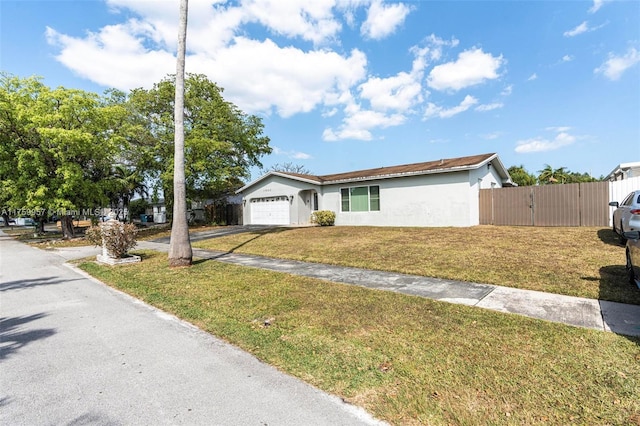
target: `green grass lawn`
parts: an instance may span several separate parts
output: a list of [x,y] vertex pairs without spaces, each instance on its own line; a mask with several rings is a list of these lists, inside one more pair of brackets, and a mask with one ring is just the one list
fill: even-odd
[[[197,259],[190,268],[169,269],[166,254],[140,252],[143,262],[121,267],[107,267],[85,259],[79,266],[102,281],[177,316],[254,354],[260,359],[363,408],[392,424],[469,425],[487,424],[506,425],[543,424],[640,425],[640,339],[469,307],[285,274]],[[328,239],[325,229],[313,228],[260,235],[224,243],[249,249],[267,246],[271,243],[297,240],[300,257],[308,245],[303,240],[308,236]],[[328,230],[338,242],[331,258],[353,246],[354,230]],[[415,243],[406,233],[407,253],[409,258],[429,232],[419,233]],[[345,262],[362,263],[370,254],[345,254]],[[283,246],[283,254],[294,258],[293,250]],[[394,260],[405,269],[410,262],[404,259]],[[360,252],[370,246],[363,240]]]
[[411,228],[343,227],[281,228],[232,235],[193,243],[194,247],[299,260],[382,270],[449,279],[483,283],[634,304],[640,304],[640,290],[628,283],[625,270],[624,248],[610,229],[583,227],[578,228],[546,227],[511,227],[478,226],[469,228]]

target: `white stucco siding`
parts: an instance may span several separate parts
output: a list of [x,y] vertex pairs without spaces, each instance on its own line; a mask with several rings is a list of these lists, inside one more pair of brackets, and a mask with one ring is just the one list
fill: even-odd
[[257,183],[242,193],[243,201],[243,219],[245,224],[253,224],[251,220],[252,216],[252,200],[276,197],[287,197],[289,201],[289,220],[290,224],[304,224],[309,222],[309,215],[305,206],[305,202],[306,198],[301,196],[301,192],[312,189],[317,189],[317,187],[311,184],[281,177],[282,176],[272,176]]
[[479,225],[479,189],[490,189],[491,187],[500,188],[502,187],[502,181],[494,167],[481,166],[483,167],[469,171],[469,187],[468,191],[469,201],[469,226]]
[[[468,172],[458,172],[443,174],[398,178],[347,184],[324,186],[322,198],[321,208],[336,212],[336,225],[402,226],[429,226],[433,227],[452,226],[469,226],[470,221],[469,190],[469,181]],[[342,212],[340,189],[348,187],[378,185],[380,189],[380,211],[358,212]]]

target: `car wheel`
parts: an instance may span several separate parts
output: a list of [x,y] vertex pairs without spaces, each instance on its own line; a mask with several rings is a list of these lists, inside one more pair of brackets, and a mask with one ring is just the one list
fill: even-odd
[[630,254],[628,250],[626,253],[626,269],[628,276],[629,282],[634,285],[636,285],[636,280],[634,270],[632,264]]
[[618,235],[619,235],[620,244],[625,245],[627,240],[624,236],[623,233],[624,231],[622,226],[622,222],[620,222],[620,231]]

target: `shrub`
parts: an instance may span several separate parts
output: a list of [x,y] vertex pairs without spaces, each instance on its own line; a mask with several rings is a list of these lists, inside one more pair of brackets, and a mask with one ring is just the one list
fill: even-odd
[[315,223],[321,226],[332,226],[335,224],[335,220],[336,216],[335,212],[327,210],[319,210],[321,211],[316,211],[312,213],[311,220],[312,223]]
[[121,258],[125,257],[128,251],[137,245],[136,239],[138,230],[134,224],[127,224],[114,221],[108,221],[96,226],[90,227],[85,233],[85,239],[96,246],[105,246],[110,257]]

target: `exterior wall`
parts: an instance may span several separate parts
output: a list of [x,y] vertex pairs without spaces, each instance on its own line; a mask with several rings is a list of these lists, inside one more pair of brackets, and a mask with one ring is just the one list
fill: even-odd
[[309,223],[310,215],[309,208],[301,194],[301,191],[307,191],[318,188],[315,185],[277,176],[272,176],[257,183],[249,189],[243,192],[243,224],[251,224],[251,199],[259,198],[285,196],[290,198],[290,220],[291,224],[305,224]]
[[483,166],[479,168],[469,171],[469,187],[468,191],[469,199],[469,226],[480,225],[480,205],[479,201],[480,195],[480,189],[502,188],[502,182],[500,177],[493,166],[489,167]]
[[[469,172],[460,172],[366,181],[361,183],[351,182],[342,185],[338,184],[322,187],[320,210],[330,210],[336,212],[336,225],[399,226],[427,226],[431,227],[452,226],[470,226],[477,223],[477,218],[471,218],[469,199]],[[380,211],[360,212],[342,212],[340,189],[349,187],[378,185],[380,189]],[[477,196],[474,202],[478,204]]]

